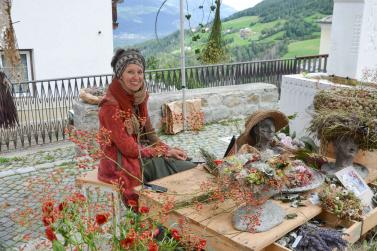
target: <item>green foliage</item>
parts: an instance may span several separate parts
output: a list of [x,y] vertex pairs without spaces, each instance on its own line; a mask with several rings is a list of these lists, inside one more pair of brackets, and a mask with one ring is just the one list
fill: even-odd
[[282,57],[287,58],[292,58],[297,56],[312,55],[318,54],[319,50],[319,45],[320,41],[319,37],[314,39],[310,39],[301,41],[297,41],[289,43],[287,53]]
[[271,0],[265,0],[251,8],[238,12],[227,18],[223,20],[226,21],[245,16],[259,16],[259,21],[263,23],[273,21],[278,19],[299,18],[310,16],[318,12],[329,16],[332,12],[333,6],[333,0]]
[[10,159],[9,158],[1,157],[0,158],[0,164],[3,164],[11,162],[10,161]]
[[154,56],[151,56],[147,58],[146,63],[146,68],[150,70],[153,70],[158,69],[159,65],[158,59]]
[[[319,44],[320,30],[317,21],[323,17],[332,13],[333,0],[264,0],[259,4],[252,8],[237,13],[228,18],[221,20],[221,26],[212,26],[218,31],[212,35],[201,31],[209,24],[201,24],[196,28],[197,32],[193,34],[188,29],[185,33],[186,59],[186,66],[198,65],[204,62],[213,63],[218,62],[223,63],[227,61],[233,62],[279,58],[283,57],[288,58],[299,56],[318,54],[319,50]],[[160,39],[161,41],[151,40],[135,46],[143,52],[146,59],[152,56],[158,59],[158,68],[165,68],[178,67],[180,58],[179,37],[178,31]],[[250,36],[245,38],[240,37],[240,29],[248,27],[251,31]],[[226,51],[222,51],[221,48],[226,48]],[[216,42],[209,42],[211,40]]]
[[306,21],[302,19],[290,18],[285,24],[279,31],[284,29],[286,32],[286,37],[292,39],[305,38],[311,35],[315,32],[319,32],[320,28],[318,24],[311,22]]

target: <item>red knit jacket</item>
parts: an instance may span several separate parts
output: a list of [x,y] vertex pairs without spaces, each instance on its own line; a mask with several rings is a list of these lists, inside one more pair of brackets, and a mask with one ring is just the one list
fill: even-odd
[[[140,163],[138,157],[139,152],[138,150],[139,146],[137,142],[137,136],[128,134],[121,119],[115,119],[114,116],[121,107],[109,90],[100,104],[99,119],[100,128],[104,127],[108,130],[110,130],[111,144],[107,146],[103,149],[106,157],[100,160],[98,175],[98,179],[104,182],[111,183],[118,183],[122,189],[123,194],[127,199],[137,200],[137,195],[132,192],[133,187],[140,185],[140,181],[127,174],[128,171],[131,174],[141,180],[141,172]],[[153,148],[146,148],[140,147],[141,155],[142,158],[147,158],[155,156],[155,152]],[[118,152],[118,148],[121,154],[121,163],[123,168],[127,170],[127,172],[121,169],[117,166]],[[151,123],[148,115],[147,117],[147,123]],[[145,99],[144,106],[148,102]]]

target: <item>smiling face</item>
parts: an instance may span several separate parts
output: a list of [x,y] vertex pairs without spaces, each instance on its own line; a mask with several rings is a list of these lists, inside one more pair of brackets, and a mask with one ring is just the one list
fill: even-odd
[[141,87],[144,81],[144,72],[142,67],[136,64],[129,64],[123,72],[121,76],[121,79],[127,89],[132,91],[134,92],[138,91]]

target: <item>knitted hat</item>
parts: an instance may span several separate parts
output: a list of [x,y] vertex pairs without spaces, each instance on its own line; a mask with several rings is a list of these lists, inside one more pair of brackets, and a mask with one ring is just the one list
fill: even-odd
[[120,78],[123,72],[129,64],[136,64],[143,68],[144,71],[145,67],[145,60],[143,56],[138,49],[128,49],[126,50],[122,49],[118,49],[113,57],[112,62],[111,60],[111,65],[113,68],[114,73],[117,78]]
[[275,127],[275,130],[278,131],[285,127],[289,122],[288,118],[281,112],[277,110],[261,110],[256,112],[249,116],[245,123],[245,130],[239,137],[236,141],[238,148],[245,144],[250,144],[248,145],[254,146],[256,143],[250,134],[251,130],[260,122],[268,118],[272,119]]

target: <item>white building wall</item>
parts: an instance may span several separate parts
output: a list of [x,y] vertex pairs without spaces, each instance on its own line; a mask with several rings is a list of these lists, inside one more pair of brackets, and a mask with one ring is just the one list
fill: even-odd
[[329,57],[328,68],[327,70],[329,74],[333,74],[344,77],[349,77],[354,78],[356,75],[360,37],[363,10],[364,6],[364,0],[334,0],[334,8],[333,10],[331,38],[332,38]]
[[344,77],[348,77],[358,79],[362,79],[364,70],[367,69],[377,68],[377,0],[334,0],[334,7],[332,20],[331,47],[329,56],[328,73]]
[[12,17],[16,34],[19,49],[32,49],[32,53],[34,68],[34,78],[38,80],[41,79],[60,78],[87,75],[111,73],[110,61],[113,53],[113,40],[111,0],[12,0]]
[[372,69],[377,70],[377,0],[366,0],[364,7],[364,12],[362,24],[360,44],[358,59],[358,65],[356,75],[356,79],[363,79],[363,71],[367,69]]
[[321,25],[321,29],[320,48],[320,54],[329,54],[330,50],[331,40],[331,23],[322,23]]

